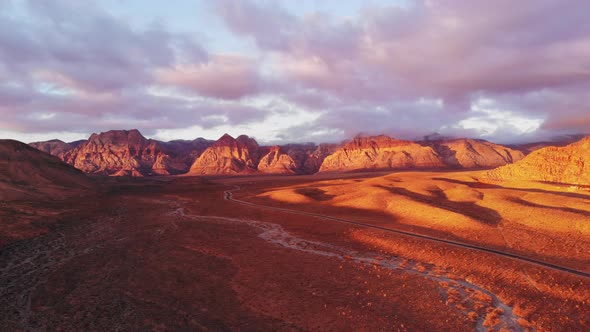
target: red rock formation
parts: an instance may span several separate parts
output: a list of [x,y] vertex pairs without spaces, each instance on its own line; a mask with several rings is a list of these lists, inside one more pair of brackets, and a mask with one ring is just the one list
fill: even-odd
[[186,173],[197,158],[210,146],[215,142],[201,138],[198,138],[194,140],[176,140],[168,142],[158,142],[161,148],[164,153],[159,155],[152,167],[152,174],[175,174]]
[[342,146],[334,144],[293,144],[271,147],[259,147],[256,141],[246,136],[241,136],[235,139],[226,134],[216,142],[200,139],[189,141],[181,140],[162,142],[145,138],[137,130],[123,131],[115,130],[99,134],[93,134],[88,141],[67,143],[59,141],[38,142],[31,145],[48,152],[56,154],[65,161],[88,173],[121,176],[166,175],[184,173],[190,170],[190,174],[200,175],[269,173],[274,174],[312,174],[320,171],[349,171],[354,170],[455,167],[460,168],[494,167],[511,163],[524,157],[521,152],[506,147],[481,140],[462,139],[450,140],[428,140],[420,142],[396,140],[386,136],[364,137],[359,136]]
[[191,167],[189,174],[196,175],[233,174],[247,174],[256,172],[257,166],[259,159],[259,147],[256,141],[248,136],[242,135],[235,139],[232,136],[225,134],[211,146],[204,151]]
[[334,171],[342,171],[386,169],[423,168],[446,167],[438,155],[431,147],[425,146],[409,141],[396,140],[387,136],[381,135],[382,136],[366,137],[358,136],[340,148],[334,153],[326,157],[323,162],[320,169],[321,172]]
[[501,166],[515,162],[522,159],[525,155],[520,151],[516,150],[500,145],[483,140],[469,139],[450,139],[452,140],[429,141],[419,142],[422,144],[432,147],[442,159],[443,163],[451,167],[466,168],[485,168]]
[[64,163],[58,158],[42,152],[21,142],[10,140],[0,140],[0,201],[5,201],[43,196],[56,198],[76,194],[77,189],[85,190],[91,186],[90,180],[80,171]]
[[258,171],[262,173],[283,174],[312,174],[318,171],[325,157],[335,151],[337,147],[336,145],[326,144],[316,145],[312,143],[304,144],[289,144],[281,146],[264,147],[259,150],[262,157],[258,165]]
[[208,141],[200,139],[193,141],[178,141],[165,143],[145,138],[139,131],[135,130],[114,130],[98,134],[93,134],[88,140],[77,147],[67,152],[63,156],[64,161],[87,173],[118,176],[127,175],[136,176],[177,174],[186,172],[190,165],[205,147]]
[[279,146],[273,146],[268,153],[263,156],[258,164],[258,171],[269,174],[294,174],[299,172],[300,166],[294,159]]
[[304,162],[303,167],[302,173],[309,174],[313,174],[319,171],[326,157],[336,152],[339,147],[339,144],[320,144],[312,151],[307,156]]
[[590,135],[577,142],[563,147],[547,147],[534,151],[522,160],[511,165],[504,166],[488,172],[488,176],[493,179],[500,180],[526,180],[556,182],[581,185],[590,185]]

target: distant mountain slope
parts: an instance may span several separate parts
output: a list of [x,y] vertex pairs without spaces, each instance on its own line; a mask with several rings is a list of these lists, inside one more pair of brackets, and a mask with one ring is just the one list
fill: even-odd
[[40,151],[23,143],[12,140],[0,140],[0,201],[5,201],[38,197],[53,197],[57,198],[74,194],[79,190],[84,190],[92,186],[91,181],[80,171],[71,166],[66,164],[56,157]]
[[488,176],[493,179],[502,180],[526,180],[556,182],[583,185],[590,185],[590,136],[584,138],[577,142],[568,145],[564,147],[547,147],[539,149],[531,153],[522,160],[514,164],[504,166],[488,172]]
[[55,156],[62,158],[65,153],[73,149],[75,146],[57,139],[53,139],[53,140],[38,142],[29,143],[29,145],[37,149]]
[[355,170],[388,169],[417,168],[417,167],[432,168],[445,166],[438,155],[431,147],[425,146],[409,141],[397,140],[384,135],[366,137],[358,136],[338,149],[332,154],[325,158],[320,168],[320,172],[351,171]]
[[453,139],[449,140],[427,141],[419,143],[432,147],[439,155],[442,159],[443,163],[451,167],[470,168],[480,168],[497,167],[515,162],[524,158],[524,154],[520,151],[496,144],[484,140],[468,139]]
[[508,164],[521,159],[525,156],[522,152],[482,140],[467,139],[431,140],[418,142],[399,140],[383,135],[363,137],[358,136],[341,147],[334,153],[326,158],[319,171],[343,171],[381,169],[430,168],[444,168],[448,167],[463,168],[476,168],[495,167]]
[[215,141],[199,138],[191,141],[179,140],[164,142],[145,138],[139,131],[135,130],[113,130],[93,135],[87,140],[66,143],[58,140],[30,143],[36,148],[58,156],[66,162],[87,173],[116,176],[136,176],[169,175],[188,173],[194,175],[243,174],[313,174],[319,171],[328,172],[422,168],[489,168],[509,164],[521,159],[525,156],[521,151],[482,140],[470,139],[447,139],[432,135],[423,141],[398,140],[384,135],[376,136],[358,136],[345,144],[292,144],[269,146],[259,146],[255,139],[244,135],[234,138],[227,134]]
[[523,144],[518,144],[508,145],[509,147],[520,151],[524,153],[525,155],[542,148],[553,146],[554,147],[562,147],[578,141],[582,139],[588,135],[581,134],[576,134],[574,135],[564,135],[555,137],[549,141],[545,141],[535,142]]

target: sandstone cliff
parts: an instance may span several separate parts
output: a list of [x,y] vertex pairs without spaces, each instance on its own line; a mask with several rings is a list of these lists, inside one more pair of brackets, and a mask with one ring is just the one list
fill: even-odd
[[279,146],[273,146],[260,160],[257,168],[259,172],[270,174],[294,174],[299,172],[300,166],[292,157]]
[[318,145],[311,143],[305,144],[289,144],[281,146],[263,147],[260,150],[261,159],[258,165],[258,171],[262,173],[281,174],[312,174],[317,172],[326,156],[330,155],[336,150],[337,146],[333,144],[322,144]]
[[259,146],[255,140],[245,135],[241,135],[236,139],[226,133],[198,157],[190,168],[189,174],[196,175],[238,174],[250,174],[256,172],[259,159]]
[[590,136],[564,147],[546,147],[533,152],[523,159],[515,164],[504,166],[488,172],[488,176],[493,179],[500,180],[526,180],[556,182],[583,185],[590,185]]
[[303,166],[303,173],[307,174],[311,174],[315,173],[319,171],[326,158],[334,153],[338,150],[339,146],[338,144],[320,144],[312,151],[307,156]]
[[114,130],[98,134],[94,134],[85,142],[73,149],[64,153],[63,160],[86,173],[119,176],[125,175],[130,176],[161,175],[177,174],[186,172],[194,160],[207,145],[207,140],[186,141],[165,143],[145,138],[139,131],[135,130]]
[[398,140],[392,138],[384,135],[369,137],[358,136],[340,148],[334,153],[325,158],[320,168],[320,172],[363,170],[386,169],[425,168],[446,167],[438,155],[431,147],[421,145],[414,142]]

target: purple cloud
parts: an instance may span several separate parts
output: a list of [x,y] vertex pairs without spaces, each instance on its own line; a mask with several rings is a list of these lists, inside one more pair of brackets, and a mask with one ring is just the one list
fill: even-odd
[[[27,0],[1,3],[0,27],[0,130],[39,132],[72,130],[87,133],[118,127],[138,127],[148,134],[159,129],[177,129],[197,126],[207,129],[230,125],[253,130],[246,134],[276,133],[274,140],[339,140],[358,132],[391,134],[400,137],[412,137],[436,131],[496,139],[513,140],[572,132],[590,132],[588,89],[590,85],[590,23],[585,14],[590,11],[590,3],[580,2],[566,4],[548,0],[479,2],[447,0],[430,1],[414,0],[401,5],[366,5],[355,14],[346,17],[327,12],[304,12],[282,7],[279,1],[222,0],[216,3],[212,12],[222,23],[221,27],[200,23],[195,12],[194,28],[200,33],[181,32],[159,23],[136,24],[107,10],[104,3],[89,4],[71,0]],[[233,40],[215,40],[226,33],[245,44],[244,49],[232,44]],[[17,6],[22,14],[13,14]]]

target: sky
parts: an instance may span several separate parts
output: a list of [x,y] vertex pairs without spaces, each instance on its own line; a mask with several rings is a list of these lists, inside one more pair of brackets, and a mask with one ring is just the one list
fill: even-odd
[[30,142],[57,138],[68,141],[86,138],[91,134],[114,129],[139,129],[145,136],[161,140],[205,138],[215,139],[226,133],[233,135],[247,134],[266,144],[293,142],[338,142],[359,134],[385,134],[398,138],[411,139],[434,133],[447,136],[480,138],[501,143],[531,142],[569,134],[590,133],[590,1],[510,0],[485,1],[455,0],[376,0],[372,1],[290,0],[171,0],[167,1],[125,0],[80,1],[76,0],[0,0],[0,137]]

